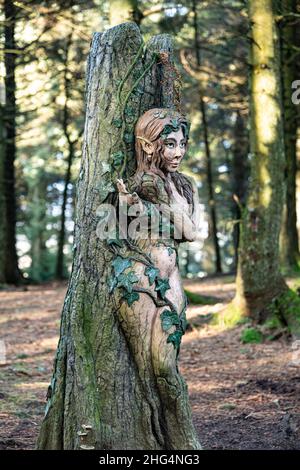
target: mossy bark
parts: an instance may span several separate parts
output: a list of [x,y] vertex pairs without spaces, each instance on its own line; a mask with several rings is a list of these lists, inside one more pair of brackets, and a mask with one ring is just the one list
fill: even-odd
[[17,112],[16,99],[16,55],[14,51],[16,49],[15,36],[15,29],[18,9],[12,0],[4,0],[4,14],[5,18],[4,29],[5,42],[4,40],[5,92],[4,122],[6,135],[5,152],[4,183],[5,183],[5,205],[6,215],[5,226],[6,230],[5,247],[5,278],[7,283],[18,284],[22,279],[22,275],[18,267],[18,259],[16,247],[16,228],[17,214],[15,184],[15,169],[16,147],[16,116]]
[[[249,166],[247,158],[249,151],[249,143],[246,132],[246,117],[237,111],[234,129],[234,143],[232,151],[232,185],[233,193],[238,197],[239,203],[234,203],[233,216],[236,221],[241,220],[241,208],[245,206],[247,187],[249,172]],[[237,269],[238,263],[238,251],[240,235],[240,227],[238,223],[235,223],[233,230],[233,237],[235,252],[235,260],[234,264]]]
[[282,104],[280,74],[280,52],[277,26],[271,0],[250,0],[249,5],[249,18],[251,29],[251,66],[250,89],[250,141],[251,163],[249,190],[247,204],[243,212],[241,227],[236,295],[233,304],[238,310],[240,316],[245,315],[262,322],[268,314],[271,302],[287,290],[287,286],[280,272],[279,253],[279,237],[283,205],[286,192],[284,176],[285,168],[285,160],[282,115]]
[[[172,105],[174,97],[169,65],[163,65],[155,53],[173,53],[169,37],[164,35],[152,38],[143,55],[141,34],[134,23],[126,23],[115,27],[102,34],[94,34],[87,69],[87,103],[82,165],[78,181],[73,268],[63,308],[59,343],[46,413],[40,432],[37,445],[38,449],[173,449],[199,448],[191,418],[186,384],[180,375],[177,385],[171,384],[174,399],[170,401],[170,390],[164,394],[161,387],[154,379],[146,388],[137,365],[142,360],[134,356],[134,339],[129,345],[119,320],[118,310],[113,297],[109,292],[108,286],[112,257],[106,242],[97,238],[97,209],[103,201],[109,201],[115,192],[114,179],[120,169],[115,159],[126,152],[127,160],[121,161],[122,175],[125,179],[134,170],[133,130],[136,119],[149,108],[157,106],[166,107]],[[167,424],[165,415],[166,407],[170,416]],[[144,341],[141,335],[135,341]],[[145,371],[149,370],[149,364],[145,364]]]
[[[280,27],[281,35],[281,52],[282,76],[284,123],[284,132],[286,163],[286,174],[287,190],[286,199],[284,207],[283,220],[280,242],[281,261],[287,270],[297,268],[300,260],[299,251],[299,245],[297,225],[296,196],[296,185],[297,163],[296,147],[297,133],[297,107],[292,101],[292,84],[297,74],[296,67],[295,52],[293,47],[296,43],[296,25],[294,19],[292,18],[283,21]],[[284,15],[292,13],[296,13],[296,4],[295,0],[282,0],[281,5],[281,13]]]
[[3,107],[0,103],[0,283],[5,283],[5,232],[5,207],[4,184],[4,170],[5,148],[5,131],[3,119]]

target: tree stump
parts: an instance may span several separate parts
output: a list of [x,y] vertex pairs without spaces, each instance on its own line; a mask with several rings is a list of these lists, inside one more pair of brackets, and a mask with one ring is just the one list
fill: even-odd
[[200,449],[192,421],[186,383],[178,372],[176,376],[176,385],[172,384],[172,400],[169,390],[162,391],[154,377],[144,382],[138,372],[133,350],[129,347],[117,314],[115,302],[109,290],[109,281],[113,256],[106,241],[97,238],[98,208],[101,203],[116,201],[116,177],[128,178],[135,169],[133,129],[138,117],[152,107],[173,107],[179,105],[177,77],[172,64],[172,45],[170,37],[163,35],[152,38],[145,48],[138,27],[133,23],[124,23],[108,30],[102,34],[96,33],[93,38],[87,68],[87,100],[83,155],[77,190],[76,218],[74,240],[74,257],[71,275],[62,313],[60,335],[54,366],[53,378],[48,390],[48,402],[37,445],[41,449]]

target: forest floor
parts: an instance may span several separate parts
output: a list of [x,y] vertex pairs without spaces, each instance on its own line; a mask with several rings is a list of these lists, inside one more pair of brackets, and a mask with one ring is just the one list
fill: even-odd
[[[243,344],[239,338],[245,325],[225,330],[207,323],[208,313],[219,313],[235,294],[234,277],[226,276],[197,281],[186,281],[185,286],[189,291],[218,298],[214,305],[190,306],[188,310],[189,329],[183,339],[180,355],[179,367],[188,384],[194,420],[199,435],[199,439],[205,449],[300,449],[300,361],[295,361],[294,342],[283,337],[275,341],[265,341],[259,344]],[[0,358],[0,449],[34,449],[45,406],[45,397],[52,372],[53,359],[58,339],[61,310],[67,284],[52,284],[0,291],[0,340],[6,344],[6,362]]]

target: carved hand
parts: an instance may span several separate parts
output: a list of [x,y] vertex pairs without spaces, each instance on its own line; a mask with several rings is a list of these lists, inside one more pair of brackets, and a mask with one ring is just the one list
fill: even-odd
[[127,203],[128,205],[132,205],[137,204],[140,200],[140,199],[137,193],[135,192],[131,194],[127,189],[123,179],[117,179],[116,182],[117,188],[119,192],[119,196],[121,204],[122,203]]

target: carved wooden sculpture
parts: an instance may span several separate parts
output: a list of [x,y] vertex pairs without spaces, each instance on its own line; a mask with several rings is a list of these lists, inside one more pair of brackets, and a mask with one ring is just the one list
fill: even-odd
[[[179,242],[195,240],[199,226],[199,205],[197,188],[191,180],[177,171],[186,151],[188,139],[188,126],[184,117],[174,110],[154,108],[141,115],[135,130],[137,169],[129,184],[135,192],[131,195],[122,180],[118,179],[119,199],[121,206],[136,206],[136,212],[140,218],[146,217],[145,230],[132,235],[129,251],[116,250],[118,254],[113,263],[115,275],[111,290],[120,287],[121,291],[117,297],[117,308],[121,325],[136,362],[146,393],[156,383],[163,405],[162,416],[156,415],[154,421],[157,436],[164,442],[163,429],[167,431],[169,448],[177,449],[180,442],[188,449],[199,448],[192,426],[186,385],[178,370],[177,361],[181,339],[186,329],[186,300],[180,277],[177,251]],[[154,402],[153,409],[158,410],[160,405]],[[153,228],[153,215],[158,223]],[[130,249],[134,252],[131,258]]]
[[[155,36],[145,47],[136,24],[126,23],[94,36],[88,65],[86,122],[82,164],[78,182],[73,267],[62,315],[60,338],[55,360],[53,377],[49,389],[46,413],[38,440],[38,449],[200,449],[192,421],[186,385],[178,370],[178,356],[181,337],[185,329],[185,299],[177,265],[177,248],[180,241],[194,239],[198,223],[197,191],[193,182],[177,171],[186,150],[188,131],[187,120],[174,108],[178,104],[177,79],[172,62],[172,47],[169,36]],[[127,214],[126,203],[128,207],[130,224],[153,218],[168,236],[154,236],[146,229],[146,236],[135,237],[138,230],[125,235],[121,218]],[[101,237],[104,205],[115,211],[116,228],[110,236]],[[181,218],[184,229],[180,235]]]

